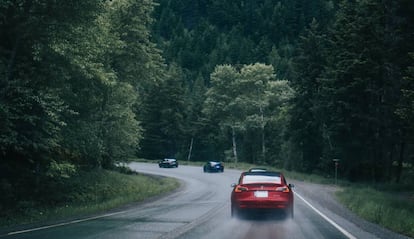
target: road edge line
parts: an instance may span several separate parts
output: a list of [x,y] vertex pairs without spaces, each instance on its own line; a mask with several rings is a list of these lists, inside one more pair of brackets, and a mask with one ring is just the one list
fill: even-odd
[[15,231],[9,232],[3,235],[0,235],[0,237],[9,236],[13,235],[22,234],[30,232],[43,230],[46,229],[64,226],[74,224],[80,223],[82,222],[94,220],[119,214],[125,213],[127,211],[119,211],[121,212],[116,212],[102,215],[98,216],[75,220],[72,221],[55,224],[48,225],[34,228],[17,231]]
[[357,239],[357,238],[340,226],[331,219],[316,208],[310,203],[306,200],[299,194],[296,192],[293,193],[302,200],[308,206],[318,214],[329,223],[337,229],[343,234],[350,239]]

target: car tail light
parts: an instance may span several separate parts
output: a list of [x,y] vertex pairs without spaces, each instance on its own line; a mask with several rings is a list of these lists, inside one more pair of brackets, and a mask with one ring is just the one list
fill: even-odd
[[238,185],[237,187],[236,185],[235,192],[239,193],[244,191],[248,191],[248,189],[249,188],[245,187]]
[[284,186],[285,187],[277,187],[276,190],[278,192],[290,192],[290,189],[288,187]]

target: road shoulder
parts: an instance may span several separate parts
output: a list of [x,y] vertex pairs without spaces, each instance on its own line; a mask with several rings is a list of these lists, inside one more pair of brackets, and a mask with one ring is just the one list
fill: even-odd
[[[353,234],[356,238],[373,239],[411,239],[409,237],[393,232],[380,226],[367,221],[359,217],[344,206],[336,199],[335,192],[342,189],[340,187],[329,185],[323,185],[299,181],[291,180],[291,183],[295,184],[295,191],[305,198],[315,207],[342,227]],[[296,200],[300,200],[298,197]]]

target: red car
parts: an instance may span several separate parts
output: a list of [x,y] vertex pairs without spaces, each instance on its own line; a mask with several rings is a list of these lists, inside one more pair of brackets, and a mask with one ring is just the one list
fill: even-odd
[[257,209],[265,211],[271,211],[275,209],[279,209],[284,211],[287,217],[292,218],[294,209],[293,203],[294,199],[292,188],[295,187],[291,184],[287,184],[286,180],[282,173],[278,172],[264,171],[260,171],[256,172],[243,172],[240,177],[238,184],[232,184],[233,189],[231,195],[231,216],[233,217],[238,216],[241,212],[248,211],[251,209]]

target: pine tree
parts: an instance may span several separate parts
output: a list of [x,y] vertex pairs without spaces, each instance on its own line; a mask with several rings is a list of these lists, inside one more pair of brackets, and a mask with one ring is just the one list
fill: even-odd
[[384,5],[376,1],[342,1],[336,20],[329,49],[328,66],[321,80],[323,86],[321,103],[326,120],[327,132],[332,144],[331,156],[342,158],[342,164],[346,170],[347,176],[354,179],[361,177],[375,181],[382,180],[385,168],[390,166],[390,162],[386,160],[385,155],[391,147],[389,142],[392,135],[385,129],[396,126],[392,123],[395,116],[395,105],[387,92],[393,92],[393,88],[398,84],[398,79],[387,78],[387,56],[383,53],[387,51],[384,42],[386,30],[384,24]]
[[139,115],[142,120],[142,125],[144,132],[144,137],[141,144],[141,148],[137,155],[151,159],[158,159],[166,157],[184,157],[179,154],[183,152],[183,144],[187,145],[184,141],[186,140],[185,135],[185,127],[184,129],[186,115],[185,96],[185,92],[183,84],[183,75],[180,68],[175,65],[171,65],[166,73],[165,78],[155,84],[148,87],[143,97],[143,102],[140,109],[141,111]]
[[321,31],[315,18],[310,25],[304,36],[301,37],[298,49],[298,56],[294,59],[295,73],[295,77],[292,81],[296,94],[291,112],[290,133],[291,139],[297,149],[292,151],[300,152],[297,159],[293,162],[293,167],[304,171],[310,173],[315,170],[319,170],[323,169],[323,162],[321,161],[323,154],[323,118],[320,114],[318,98],[319,84],[318,79],[324,70],[326,64],[325,41],[326,36]]

